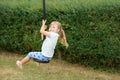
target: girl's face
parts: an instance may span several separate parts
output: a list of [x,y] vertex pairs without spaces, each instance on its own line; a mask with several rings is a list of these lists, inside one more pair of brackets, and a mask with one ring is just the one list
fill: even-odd
[[58,25],[53,23],[50,25],[49,31],[52,32],[58,33],[59,32]]

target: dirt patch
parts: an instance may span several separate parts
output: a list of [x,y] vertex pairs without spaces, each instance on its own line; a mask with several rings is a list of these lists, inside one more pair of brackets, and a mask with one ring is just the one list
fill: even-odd
[[17,74],[21,74],[21,72],[16,71],[12,69],[0,69],[0,75],[4,75]]

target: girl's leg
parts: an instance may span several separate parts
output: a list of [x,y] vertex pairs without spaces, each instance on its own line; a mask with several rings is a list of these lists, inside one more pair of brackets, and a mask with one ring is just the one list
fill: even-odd
[[40,53],[41,52],[29,52],[27,56],[20,61],[17,61],[16,63],[19,68],[22,69],[22,66],[28,62],[30,61],[30,59],[34,58],[38,58]]
[[22,66],[26,63],[30,61],[30,57],[29,59],[26,55],[26,57],[21,60],[22,61],[17,61],[16,63],[19,68],[22,69]]
[[22,65],[23,65],[30,61],[30,58],[26,57],[24,58],[20,61]]
[[40,66],[40,63],[39,62],[35,62],[37,66]]

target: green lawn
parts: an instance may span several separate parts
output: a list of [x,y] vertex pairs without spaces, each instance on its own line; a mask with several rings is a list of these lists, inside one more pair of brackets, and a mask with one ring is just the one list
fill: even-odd
[[[72,7],[72,9],[81,7],[84,8],[82,7],[90,8],[88,7],[93,7],[101,5],[113,5],[114,4],[119,5],[120,4],[120,0],[46,0],[46,5],[47,9],[51,7],[54,8],[62,10],[60,9],[67,9],[65,8],[71,9]],[[14,8],[19,6],[23,6],[34,9],[42,8],[42,0],[0,0],[0,4],[6,5]]]
[[40,66],[36,66],[36,64],[32,61],[29,62],[31,63],[26,64],[22,70],[17,67],[15,63],[17,61],[15,60],[21,59],[24,57],[16,54],[9,55],[12,53],[6,52],[2,52],[1,50],[0,55],[0,80],[119,80],[120,78],[120,74],[116,73],[116,74],[104,72],[97,71],[87,68],[83,67],[79,65],[72,64],[65,62],[57,60],[53,60],[48,64],[41,64]]

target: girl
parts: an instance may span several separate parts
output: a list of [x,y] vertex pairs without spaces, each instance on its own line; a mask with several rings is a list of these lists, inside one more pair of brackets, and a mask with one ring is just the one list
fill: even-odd
[[54,54],[54,50],[57,43],[59,37],[60,42],[64,45],[65,45],[67,49],[68,45],[68,43],[67,43],[65,34],[63,29],[62,28],[61,24],[59,22],[55,21],[54,21],[51,23],[48,31],[45,31],[46,27],[45,23],[46,25],[46,20],[44,20],[42,21],[42,25],[40,31],[40,32],[42,36],[45,35],[46,37],[44,41],[43,42],[41,50],[43,51],[39,52],[29,52],[27,56],[20,61],[16,61],[17,66],[21,69],[22,69],[22,66],[26,63],[30,61],[32,59],[34,59],[36,62],[36,60],[43,61],[50,61],[52,58]]

